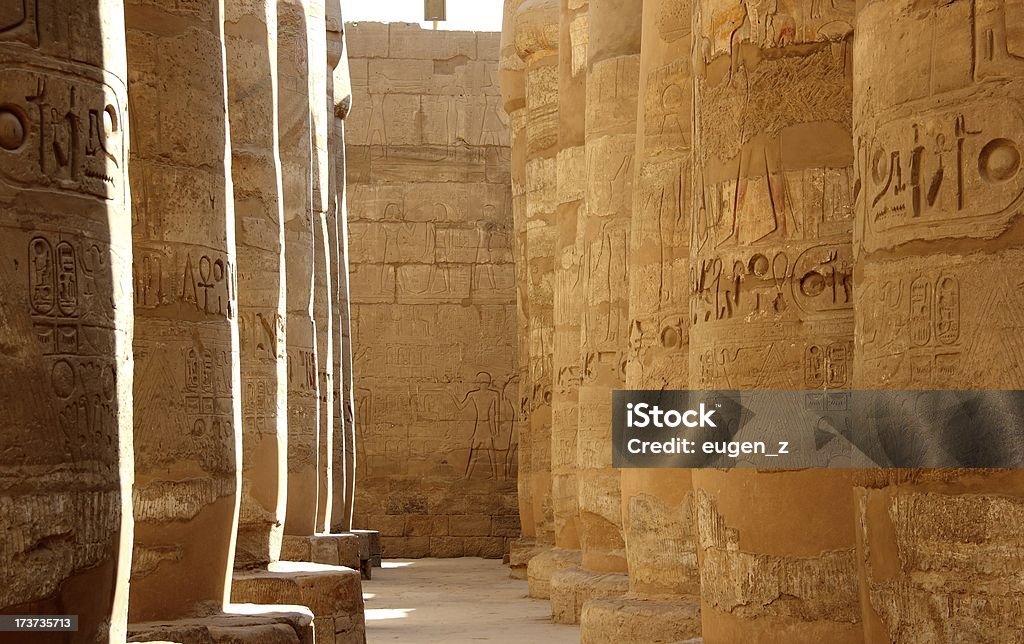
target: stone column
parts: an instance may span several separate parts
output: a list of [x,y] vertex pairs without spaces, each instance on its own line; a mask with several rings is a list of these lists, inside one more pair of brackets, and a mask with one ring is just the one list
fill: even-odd
[[334,383],[333,293],[330,267],[334,259],[330,242],[329,228],[333,223],[330,213],[332,198],[330,187],[329,146],[330,131],[333,127],[333,110],[328,111],[329,89],[333,67],[328,67],[326,0],[308,0],[307,11],[309,98],[311,125],[313,193],[314,264],[314,289],[313,306],[317,353],[319,402],[318,443],[318,483],[316,531],[329,533],[333,491]]
[[[852,200],[855,189],[852,173],[851,82],[852,3],[751,3],[727,7],[709,0],[695,4],[694,171],[690,275],[690,387],[696,389],[809,389],[849,387],[852,358]],[[781,632],[788,642],[862,642],[855,569],[852,480],[850,470],[761,471],[741,470],[697,470],[693,472],[701,579],[703,637],[708,644],[731,642],[777,642]]]
[[519,403],[513,426],[513,434],[518,437],[517,485],[522,538],[512,543],[510,555],[511,573],[513,577],[526,578],[528,562],[536,552],[535,538],[536,534],[535,511],[532,489],[532,457],[529,412],[531,387],[529,369],[529,309],[527,263],[526,204],[526,83],[525,64],[519,56],[516,46],[516,13],[523,0],[505,0],[500,52],[500,79],[505,111],[509,115],[511,135],[511,173],[513,220],[513,252],[516,274],[517,326],[517,368]]
[[288,288],[289,388],[289,468],[288,507],[282,551],[282,559],[359,568],[359,545],[354,535],[329,535],[330,479],[333,435],[329,429],[333,424],[333,354],[330,273],[331,250],[327,210],[329,206],[329,163],[326,117],[328,52],[324,0],[283,1],[278,4],[279,30],[279,103],[284,194]]
[[343,498],[335,500],[334,526],[336,532],[347,532],[352,530],[353,522],[356,474],[356,438],[353,354],[352,350],[347,193],[347,170],[345,140],[345,121],[352,106],[352,85],[347,56],[347,45],[343,32],[341,41],[343,54],[334,74],[334,105],[337,169],[337,238],[339,265],[337,322],[340,330],[340,368],[336,373],[336,378],[341,380],[341,413],[344,423],[344,471],[346,484]]
[[558,580],[571,583],[572,592],[558,594],[558,600],[567,604],[553,606],[553,615],[560,621],[576,621],[588,599],[622,595],[628,588],[621,510],[619,472],[611,467],[611,390],[624,388],[628,341],[628,264],[641,32],[642,0],[591,0],[589,7],[585,139],[586,203],[578,222],[583,266],[581,335],[581,382],[579,390],[577,445],[579,524],[583,567],[573,580]]
[[[641,390],[687,389],[689,320],[686,287],[688,276],[690,219],[692,123],[691,3],[684,0],[644,0],[629,276],[629,353],[626,368],[626,388]],[[582,629],[588,642],[645,642],[686,640],[700,635],[696,531],[693,517],[691,471],[678,469],[625,469],[621,471],[622,511],[630,587],[627,598],[590,601],[583,612]]]
[[181,618],[221,611],[228,599],[239,498],[241,423],[235,230],[230,171],[221,3],[213,1],[194,2],[187,10],[126,1],[128,59],[133,120],[137,128],[131,157],[134,261],[142,287],[136,298],[134,351],[137,371],[134,385],[136,482],[134,491],[136,530],[131,585],[130,622]]
[[[1024,257],[1017,222],[1024,182],[1021,166],[1024,126],[1021,95],[1024,88],[1024,9],[1018,1],[982,0],[971,3],[860,2],[854,64],[857,201],[856,348],[853,377],[857,389],[1021,389],[1020,347],[1024,321],[1017,263]],[[1024,592],[1018,582],[1024,518],[1024,474],[1015,470],[893,470],[866,473],[857,492],[858,560],[866,640],[916,643],[946,641],[1014,641],[1024,630]]]
[[287,485],[287,358],[285,350],[285,322],[286,308],[283,225],[277,123],[277,19],[275,2],[261,2],[257,13],[249,1],[226,0],[224,22],[232,153],[231,157],[238,264],[238,292],[242,402],[243,459],[242,488],[235,565],[240,568],[264,566],[279,558],[283,533]]
[[552,613],[556,620],[574,622],[576,618],[573,580],[578,578],[581,563],[577,474],[578,397],[581,369],[580,339],[582,272],[579,219],[585,206],[585,119],[588,33],[587,2],[578,0],[560,0],[559,33],[558,148],[556,160],[556,235],[554,257],[554,309],[552,429],[552,496],[555,548],[552,552],[555,570],[551,574],[549,585]]
[[129,187],[127,172],[127,76],[122,1],[70,2],[39,0],[20,19],[13,5],[0,20],[0,243],[0,346],[0,406],[4,411],[0,426],[0,512],[4,535],[0,558],[0,614],[78,614],[81,641],[124,642],[132,542],[132,307]]
[[308,61],[310,55],[306,2],[279,0],[278,5],[278,101],[280,148],[283,184],[287,289],[288,423],[288,489],[285,531],[288,535],[311,536],[315,533],[318,489],[318,438],[319,392],[316,333],[313,317],[314,251],[314,223],[320,223],[312,208],[313,154]]
[[[551,407],[552,385],[554,245],[556,235],[555,220],[555,155],[557,150],[558,44],[558,0],[525,0],[514,15],[516,53],[525,64],[525,212],[524,223],[526,233],[524,275],[530,312],[527,324],[528,351],[530,444],[522,444],[519,449],[531,451],[530,487],[533,509],[535,545],[547,555],[554,544],[553,509],[551,502]],[[551,571],[549,556],[538,562],[538,554],[529,561],[530,596],[546,598]]]
[[332,492],[331,525],[327,527],[329,532],[349,532],[351,527],[346,506],[349,485],[355,482],[348,477],[348,453],[353,447],[346,438],[352,422],[345,417],[344,391],[345,371],[343,327],[347,318],[347,298],[342,281],[347,272],[341,245],[341,232],[345,203],[345,181],[340,169],[344,167],[343,119],[347,106],[340,117],[337,112],[338,103],[351,105],[351,85],[344,48],[344,39],[340,0],[329,0],[326,5],[327,15],[327,63],[329,75],[327,96],[329,155],[329,188],[331,201],[328,216],[328,240],[332,259],[330,269],[332,289],[333,403],[332,477],[330,481]]

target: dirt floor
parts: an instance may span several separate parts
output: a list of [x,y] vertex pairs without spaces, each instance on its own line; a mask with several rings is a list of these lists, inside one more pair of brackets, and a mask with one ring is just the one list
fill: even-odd
[[552,624],[548,601],[527,598],[527,582],[509,579],[509,569],[498,560],[461,558],[449,559],[385,560],[383,568],[373,569],[373,580],[363,582],[368,644],[391,642],[456,644],[466,642],[575,644],[580,641],[578,627]]

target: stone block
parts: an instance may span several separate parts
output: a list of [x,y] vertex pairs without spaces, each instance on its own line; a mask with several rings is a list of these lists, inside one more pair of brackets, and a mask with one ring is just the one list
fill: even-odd
[[314,644],[313,613],[305,605],[269,605],[231,604],[228,612],[207,617],[178,620],[135,623],[128,625],[127,642],[165,642],[177,644]]
[[406,536],[447,536],[449,533],[449,517],[445,516],[435,516],[428,515],[424,516],[408,516],[406,523]]
[[271,564],[267,571],[235,572],[232,587],[232,600],[237,602],[258,603],[282,600],[309,607],[314,616],[315,640],[317,644],[364,644],[365,636],[364,609],[360,574],[355,570],[339,566],[331,566],[305,562],[280,561]]
[[381,536],[382,556],[386,558],[421,558],[430,556],[430,537],[385,537]]
[[452,515],[449,520],[450,535],[455,536],[475,537],[478,536],[491,536],[492,517],[488,515]]
[[478,557],[496,559],[502,559],[505,553],[505,539],[501,537],[466,537],[464,540],[464,556]]
[[438,536],[430,538],[430,556],[437,558],[453,558],[465,556],[465,540],[459,537]]

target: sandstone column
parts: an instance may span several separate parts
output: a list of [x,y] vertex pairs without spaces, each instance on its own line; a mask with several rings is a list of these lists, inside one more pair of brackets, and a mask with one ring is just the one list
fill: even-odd
[[[530,444],[522,444],[520,450],[530,450],[531,458],[530,488],[533,507],[535,545],[547,554],[554,543],[553,510],[551,503],[551,404],[552,386],[554,245],[556,234],[555,221],[555,155],[557,150],[558,70],[558,0],[525,0],[514,15],[516,53],[525,64],[525,213],[524,222],[526,231],[524,275],[530,314],[527,323],[528,352]],[[529,564],[530,596],[546,598],[552,565],[546,556],[540,563],[535,556]]]
[[[691,3],[683,0],[644,0],[629,273],[629,349],[625,388],[640,390],[688,389],[688,315],[686,290],[690,227],[690,157],[692,137]],[[631,593],[624,599],[595,600],[585,606],[581,627],[587,642],[672,642],[700,636],[699,590],[690,469],[624,469],[621,473],[622,513]]]
[[578,568],[581,563],[577,474],[578,397],[581,369],[580,340],[580,322],[582,314],[582,273],[580,228],[578,224],[585,202],[585,119],[588,33],[587,2],[578,0],[560,0],[559,31],[558,150],[556,161],[556,236],[554,258],[554,309],[552,429],[552,496],[555,548],[552,555],[558,563],[550,578],[549,587],[553,615],[557,621],[576,621],[574,582],[581,574]]
[[0,278],[0,406],[4,411],[0,426],[0,512],[4,535],[0,558],[0,614],[78,614],[81,641],[124,642],[132,539],[132,455],[131,250],[127,164],[127,78],[122,1],[67,2],[39,0],[22,16],[12,5],[0,21],[0,244],[3,248]]
[[146,283],[136,298],[134,347],[137,377],[134,384],[136,481],[134,493],[136,526],[131,586],[130,622],[180,618],[221,610],[228,599],[235,541],[241,438],[235,237],[228,137],[221,3],[210,1],[195,3],[186,10],[126,2],[128,56],[133,119],[137,127],[131,159],[134,259]]
[[310,87],[308,63],[310,56],[306,1],[280,0],[278,4],[278,102],[280,149],[283,184],[287,289],[288,421],[288,476],[286,534],[307,537],[315,533],[318,489],[318,443],[319,392],[316,333],[313,317],[314,252],[314,224],[320,224],[313,211],[312,190],[313,133],[310,112]]
[[[321,527],[329,515],[329,510],[315,516],[323,508],[318,506],[319,491],[314,488],[313,494],[299,500],[306,532],[285,537],[283,545],[278,541],[277,549],[285,561],[279,561],[276,555],[261,569],[252,568],[235,572],[232,597],[237,602],[297,604],[310,607],[315,618],[313,625],[316,641],[332,644],[357,644],[365,641],[365,632],[361,586],[358,572],[339,566],[339,549],[330,536],[321,544],[320,537],[312,534],[315,527]],[[306,59],[292,57],[291,78],[271,76],[269,86],[259,98],[271,104],[267,105],[253,104],[251,97],[248,106],[239,108],[239,118],[245,119],[243,110],[248,108],[266,111],[271,114],[288,100],[293,100],[291,116],[301,109],[317,108],[317,101],[312,99],[319,96],[323,110],[330,99],[329,91],[312,90],[293,81],[304,73],[294,67],[295,62],[316,69],[318,60],[328,64],[325,46],[320,46],[321,57],[314,55]],[[281,38],[282,48],[291,47],[288,51],[303,50],[308,42],[314,43],[327,37],[322,12],[318,23],[316,7],[308,12],[313,15],[308,30],[300,16],[306,15],[301,6],[284,7],[270,2],[267,25],[276,25],[279,11],[283,23],[288,19],[284,17],[290,13],[288,38]],[[331,194],[324,186],[329,180],[325,161],[320,158],[321,165],[311,168],[309,121],[304,121],[305,126],[292,127],[291,134],[298,130],[306,143],[305,170],[319,169],[317,191],[311,192],[318,209],[330,208]],[[300,271],[308,271],[308,267],[315,259],[321,261],[316,278],[323,282],[330,269],[326,260],[331,254],[328,249],[318,253],[304,244],[288,244],[285,250],[290,254],[295,247],[308,249],[309,255],[289,256],[289,275],[294,264],[300,266]],[[330,483],[323,469],[323,463],[316,451],[324,442],[315,432],[306,432],[302,437],[306,446],[304,454],[313,454],[315,465],[320,464],[318,484]],[[279,136],[283,148],[287,142],[292,145],[292,160],[301,167],[303,157],[285,131],[271,127],[260,130],[263,136],[271,136],[270,143],[276,150]],[[295,209],[295,203],[306,204],[311,187],[309,174],[299,175],[306,180],[298,194],[284,191],[283,202]],[[321,369],[317,385],[323,391],[331,385],[330,370],[325,374]],[[309,300],[309,273],[305,272],[301,293]],[[330,223],[324,212],[314,212],[313,222]],[[240,19],[239,25],[250,27],[245,33],[252,33],[252,17]],[[273,55],[281,52],[271,51],[272,70],[282,58]],[[315,241],[325,244],[329,239],[322,233]],[[307,314],[299,319],[308,325],[309,319]],[[331,400],[329,396],[323,403],[328,406]],[[285,90],[289,79],[294,83]],[[331,347],[329,342],[325,350],[329,352]],[[297,213],[295,218],[301,218],[302,213]],[[315,44],[308,49],[317,49]],[[234,145],[239,145],[237,136]],[[314,526],[314,515],[318,525]]]
[[352,105],[352,84],[348,65],[346,41],[342,33],[342,57],[334,76],[334,117],[337,167],[336,171],[337,193],[337,240],[339,264],[339,277],[336,285],[338,294],[338,309],[336,318],[340,332],[340,367],[336,372],[336,378],[341,380],[341,415],[344,422],[344,471],[346,484],[343,497],[335,500],[334,527],[337,532],[352,531],[356,480],[356,439],[353,354],[352,347],[349,265],[348,223],[345,133],[345,120]]
[[347,272],[342,246],[341,226],[343,221],[345,204],[345,180],[342,174],[344,165],[343,120],[345,107],[340,118],[337,112],[338,103],[351,105],[351,85],[344,48],[344,27],[341,14],[340,0],[330,0],[327,4],[327,60],[328,72],[327,111],[329,150],[329,192],[331,201],[328,216],[328,238],[331,256],[330,274],[332,287],[333,405],[332,476],[330,482],[332,489],[331,523],[326,530],[330,532],[349,532],[351,528],[347,502],[350,486],[354,483],[348,471],[350,465],[349,454],[354,454],[354,447],[348,439],[348,432],[352,429],[351,420],[346,418],[345,391],[346,367],[344,355],[344,327],[347,322],[347,296],[344,282]]
[[580,532],[583,573],[576,586],[573,613],[576,618],[588,598],[622,595],[628,584],[621,516],[619,472],[611,467],[611,390],[624,387],[628,334],[628,264],[642,11],[642,0],[592,0],[589,6],[588,67],[585,134],[586,204],[579,219],[583,270],[581,336],[582,381],[580,386],[577,448]]
[[[969,3],[911,2],[860,2],[854,64],[857,201],[856,349],[853,376],[857,389],[1021,389],[1020,346],[1024,325],[1017,264],[1023,256],[1017,222],[1024,184],[1021,162],[1024,128],[1021,95],[1024,88],[1024,6],[1016,1],[985,0]],[[1024,629],[1024,592],[1019,583],[1024,515],[1024,474],[1007,470],[893,470],[867,473],[857,494],[858,557],[866,641],[932,642],[943,641],[1014,641]]]
[[333,329],[330,270],[333,259],[330,240],[330,181],[327,104],[328,49],[324,0],[279,3],[279,99],[288,274],[290,409],[288,508],[282,552],[282,559],[359,568],[359,544],[353,535],[329,535],[333,468]]
[[[695,4],[694,170],[690,276],[690,387],[696,389],[809,389],[849,387],[852,345],[851,225],[852,213],[851,74],[852,2],[822,3],[806,0],[783,4],[753,2],[727,6],[707,0]],[[852,480],[848,470],[764,471],[738,470],[693,472],[701,579],[703,636],[708,644],[731,642],[777,642],[783,633],[787,642],[861,642],[855,569]]]
[[527,139],[526,79],[525,64],[519,56],[516,46],[516,14],[523,0],[505,0],[500,57],[500,78],[505,110],[510,119],[511,141],[511,173],[513,220],[513,255],[515,262],[517,313],[517,367],[519,402],[512,433],[518,436],[518,460],[517,475],[518,497],[522,537],[511,545],[510,562],[512,576],[526,579],[528,561],[535,553],[536,522],[532,485],[532,457],[529,413],[532,387],[529,370],[529,307],[527,262],[526,197],[526,161]]
[[[580,303],[581,275],[580,254],[577,242],[577,220],[585,186],[584,142],[587,21],[585,4],[560,0],[557,15],[548,19],[558,24],[557,89],[554,93],[556,141],[554,201],[554,234],[552,270],[552,382],[550,458],[552,521],[554,547],[530,561],[530,595],[547,599],[552,593],[552,583],[565,569],[578,567],[581,560],[578,529],[578,491],[576,483],[576,443],[580,353]],[[553,605],[562,603],[556,599]]]
[[333,110],[328,112],[327,102],[331,100],[328,92],[333,67],[329,67],[325,0],[309,0],[307,13],[309,94],[309,104],[311,113],[313,198],[314,260],[314,290],[313,305],[317,353],[319,402],[318,443],[318,486],[316,532],[330,532],[333,485],[334,395],[334,352],[331,265],[333,259],[329,234],[331,202],[329,158],[329,134],[333,126]]
[[229,0],[225,4],[225,47],[226,51],[237,252],[243,447],[242,490],[235,564],[239,568],[263,566],[279,559],[284,526],[287,483],[287,358],[285,350],[285,323],[286,307],[283,227],[277,120],[277,20],[275,3],[263,1],[255,13],[249,1]]

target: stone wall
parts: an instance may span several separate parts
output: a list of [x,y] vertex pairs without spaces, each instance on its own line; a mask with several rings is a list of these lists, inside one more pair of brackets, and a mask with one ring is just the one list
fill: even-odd
[[508,121],[502,109],[498,78],[499,33],[433,32],[406,24],[354,23],[347,25],[354,105],[346,122],[351,296],[359,462],[355,527],[380,529],[385,557],[503,556],[509,538],[519,536],[516,487],[518,438],[515,421],[520,407],[515,366],[515,282],[511,243]]

